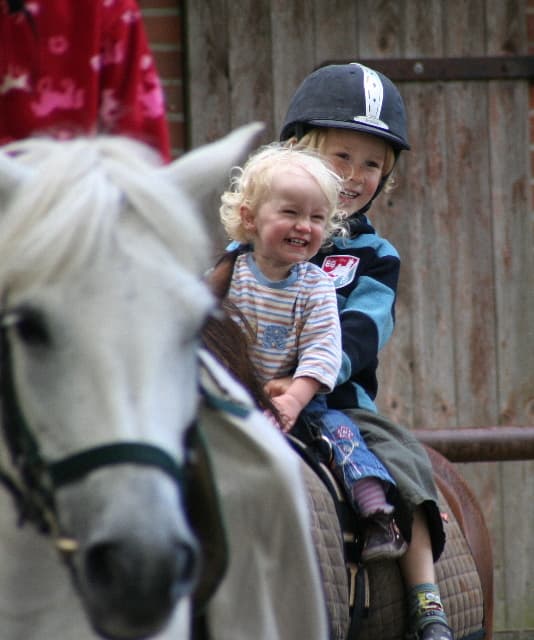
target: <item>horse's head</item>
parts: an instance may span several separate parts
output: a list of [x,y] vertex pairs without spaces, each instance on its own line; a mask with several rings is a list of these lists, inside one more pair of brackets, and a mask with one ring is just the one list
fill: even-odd
[[178,597],[191,593],[198,571],[198,548],[183,509],[181,477],[187,454],[186,438],[197,411],[197,337],[215,302],[201,278],[212,256],[199,203],[228,176],[230,168],[244,157],[262,127],[250,125],[165,167],[156,166],[138,144],[118,137],[57,142],[36,139],[10,145],[0,153],[0,288],[2,320],[2,391],[4,412],[0,462],[9,467],[8,478],[31,504],[29,516],[45,529],[57,528],[74,550],[70,557],[84,605],[95,628],[111,638],[136,638],[153,634],[167,622]]

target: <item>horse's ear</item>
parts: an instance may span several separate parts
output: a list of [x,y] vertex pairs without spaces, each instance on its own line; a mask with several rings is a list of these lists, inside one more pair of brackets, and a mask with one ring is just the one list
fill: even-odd
[[21,185],[33,173],[28,168],[23,166],[13,158],[6,154],[0,151],[0,203],[6,202],[17,187]]
[[221,139],[213,143],[204,145],[186,154],[181,158],[157,170],[162,172],[194,200],[201,204],[215,195],[219,196],[228,185],[231,169],[245,160],[248,154],[258,143],[260,135],[264,129],[263,123],[254,122],[237,129]]

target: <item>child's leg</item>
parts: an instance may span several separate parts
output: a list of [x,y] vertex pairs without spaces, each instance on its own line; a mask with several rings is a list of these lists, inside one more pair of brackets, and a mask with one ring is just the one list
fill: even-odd
[[399,561],[399,565],[407,588],[409,619],[409,638],[415,640],[453,640],[453,635],[448,625],[447,617],[440,599],[439,587],[436,583],[434,564],[431,542],[425,516],[421,507],[414,512],[414,518],[412,532],[412,538],[407,551]]
[[357,426],[343,413],[333,410],[327,410],[322,413],[320,418],[322,433],[327,436],[332,446],[333,460],[332,467],[333,471],[343,485],[355,508],[365,521],[365,538],[361,555],[362,561],[367,562],[383,559],[394,559],[400,557],[406,550],[407,546],[393,517],[394,508],[388,501],[385,490],[386,485],[394,486],[393,479],[380,460],[368,448]]
[[352,486],[352,497],[362,517],[367,519],[377,513],[391,514],[395,509],[387,500],[382,482],[375,477],[365,477],[355,482]]
[[[425,615],[431,608],[431,601],[436,598],[442,610],[434,569],[434,563],[442,552],[445,536],[437,502],[438,498],[432,474],[432,466],[425,450],[414,434],[380,415],[361,410],[353,410],[348,413],[358,425],[369,447],[380,460],[384,460],[395,480],[403,501],[414,515],[413,522],[401,513],[399,521],[405,528],[406,537],[412,537],[408,549],[399,562],[408,595],[408,605],[410,613],[410,640],[452,640],[453,636],[443,611],[443,624],[437,616]],[[429,593],[431,598],[420,597],[419,593]],[[423,503],[430,505],[428,510],[422,507]],[[406,531],[409,526],[411,535]]]
[[388,559],[395,559],[400,557],[407,551],[407,544],[402,536],[393,516],[394,507],[387,500],[382,482],[375,477],[367,477],[355,482],[352,488],[353,499],[365,521],[365,536],[361,556],[362,561],[367,563],[372,561]]

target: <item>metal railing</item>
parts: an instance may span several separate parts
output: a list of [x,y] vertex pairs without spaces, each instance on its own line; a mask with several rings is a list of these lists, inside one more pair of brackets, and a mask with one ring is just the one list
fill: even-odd
[[486,427],[444,429],[414,429],[414,433],[422,443],[436,450],[452,462],[480,462],[522,460],[534,460],[534,426],[490,426]]

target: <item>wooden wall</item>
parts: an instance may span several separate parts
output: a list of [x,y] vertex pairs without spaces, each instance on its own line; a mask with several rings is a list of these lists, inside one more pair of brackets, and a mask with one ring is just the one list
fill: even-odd
[[[397,171],[397,188],[374,205],[370,215],[377,228],[398,247],[403,261],[395,337],[382,354],[379,402],[382,412],[413,429],[489,425],[534,425],[534,219],[529,182],[529,84],[527,80],[398,82],[408,109],[411,151],[402,156]],[[195,0],[185,3],[186,73],[186,127],[190,147],[212,140],[245,122],[262,119],[266,124],[265,142],[276,138],[291,94],[310,71],[328,60],[356,60],[374,58],[459,57],[527,54],[527,0],[394,0],[390,1],[304,0]],[[496,625],[502,639],[534,638],[534,462],[461,464],[483,504],[494,540],[497,600]],[[218,247],[225,246],[214,206],[208,217]]]

